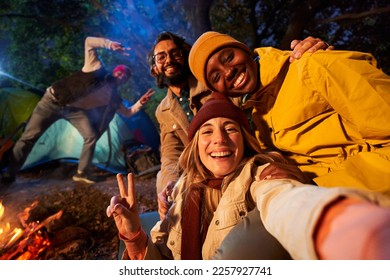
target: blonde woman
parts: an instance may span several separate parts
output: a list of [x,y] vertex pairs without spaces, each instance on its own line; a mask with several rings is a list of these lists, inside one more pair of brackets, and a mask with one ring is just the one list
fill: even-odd
[[[114,218],[120,237],[126,245],[124,259],[212,259],[229,233],[254,209],[258,209],[259,221],[263,223],[266,230],[276,238],[275,244],[280,251],[280,257],[287,250],[286,258],[301,259],[325,259],[329,258],[372,259],[390,258],[389,226],[390,218],[389,199],[378,194],[360,191],[349,188],[324,188],[302,183],[305,179],[297,167],[285,165],[278,154],[262,154],[251,134],[246,117],[238,107],[220,95],[214,95],[202,107],[191,122],[188,132],[190,142],[181,155],[179,163],[182,169],[182,175],[175,186],[172,194],[173,204],[163,220],[156,223],[149,236],[145,233],[140,224],[132,174],[128,175],[127,188],[122,174],[117,176],[121,196],[114,196],[107,208],[107,215]],[[252,246],[251,250],[263,250],[260,246]],[[241,234],[245,236],[245,228]]]
[[329,187],[342,186],[357,188],[390,194],[390,76],[377,67],[377,62],[371,54],[354,51],[337,50],[333,51],[319,50],[313,53],[305,53],[300,59],[290,63],[290,52],[268,47],[260,47],[252,51],[249,47],[226,34],[210,31],[201,35],[194,44],[189,55],[189,64],[194,76],[212,90],[231,97],[240,97],[242,101],[242,109],[249,111],[257,139],[263,149],[271,149],[280,151],[295,165],[310,176],[317,185]]

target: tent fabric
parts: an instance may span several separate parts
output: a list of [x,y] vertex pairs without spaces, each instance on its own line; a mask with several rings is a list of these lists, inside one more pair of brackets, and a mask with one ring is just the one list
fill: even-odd
[[[126,140],[133,139],[150,146],[158,155],[159,143],[159,135],[153,123],[146,113],[142,110],[128,119],[116,114],[110,123],[109,128],[98,140],[92,162],[97,167],[115,173],[126,173],[127,171],[124,156],[121,150],[121,146]],[[55,160],[78,161],[82,146],[83,140],[79,133],[70,123],[62,119],[53,124],[40,138],[37,142],[23,165],[22,170]],[[35,95],[34,93],[26,92],[15,94],[11,91],[0,91],[0,101],[5,93],[12,104],[12,102],[19,103],[23,106],[25,105],[21,103],[27,102],[31,105],[34,104],[34,106],[29,106],[28,115],[24,114],[22,118],[19,110],[8,111],[0,108],[3,119],[19,119],[12,124],[16,126],[30,115],[37,102],[37,100],[32,101],[25,96]],[[12,130],[8,126],[5,130]]]
[[[0,88],[0,138],[3,138],[7,136],[12,134],[17,127],[28,119],[36,105],[41,98],[39,95],[26,90],[15,88]],[[22,130],[20,130],[13,138],[14,141],[21,136]]]

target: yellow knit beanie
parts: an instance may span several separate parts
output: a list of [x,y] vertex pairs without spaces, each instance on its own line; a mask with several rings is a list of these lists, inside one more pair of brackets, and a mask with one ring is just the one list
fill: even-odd
[[206,65],[208,60],[211,55],[223,47],[228,46],[241,48],[241,49],[250,54],[252,53],[250,49],[244,44],[231,37],[231,36],[213,31],[209,31],[202,34],[196,41],[193,45],[189,54],[189,65],[192,72],[197,79],[208,87],[213,90],[212,86],[207,82],[206,75]]

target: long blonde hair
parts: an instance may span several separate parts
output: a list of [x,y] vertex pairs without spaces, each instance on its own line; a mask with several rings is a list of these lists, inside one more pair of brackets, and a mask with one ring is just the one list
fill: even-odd
[[[207,179],[213,178],[213,174],[208,170],[200,160],[198,144],[199,134],[199,129],[195,134],[193,138],[190,142],[185,148],[180,157],[178,163],[179,173],[183,173],[182,174],[179,180],[183,183],[185,183],[187,188],[189,184],[194,183],[198,183],[206,180]],[[240,125],[240,129],[243,136],[244,142],[244,156],[238,167],[239,170],[247,161],[247,160],[256,155],[260,154],[266,163],[267,162],[283,161],[282,157],[271,154],[264,154],[261,149],[259,144],[256,138],[250,133]]]

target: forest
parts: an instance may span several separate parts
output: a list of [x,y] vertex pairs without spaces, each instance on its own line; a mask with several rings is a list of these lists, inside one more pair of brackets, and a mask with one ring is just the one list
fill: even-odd
[[246,43],[252,48],[263,46],[272,46],[282,49],[289,49],[291,40],[311,36],[320,38],[339,49],[363,51],[372,53],[378,59],[378,64],[386,73],[390,73],[390,52],[389,29],[390,4],[388,0],[374,0],[370,1],[356,0],[330,0],[326,1],[314,0],[172,0],[57,0],[51,1],[29,0],[15,0],[0,2],[0,87],[8,86],[29,88],[42,92],[53,82],[81,68],[83,64],[83,50],[85,37],[90,36],[104,37],[118,41],[131,48],[129,57],[102,50],[100,54],[109,69],[119,63],[130,65],[133,73],[129,84],[121,88],[121,95],[134,103],[149,87],[158,90],[144,110],[154,121],[154,112],[157,105],[164,96],[164,91],[156,88],[154,79],[150,75],[146,57],[158,34],[163,31],[170,31],[185,37],[189,43],[193,43],[199,35],[208,30],[213,30],[229,34]]

